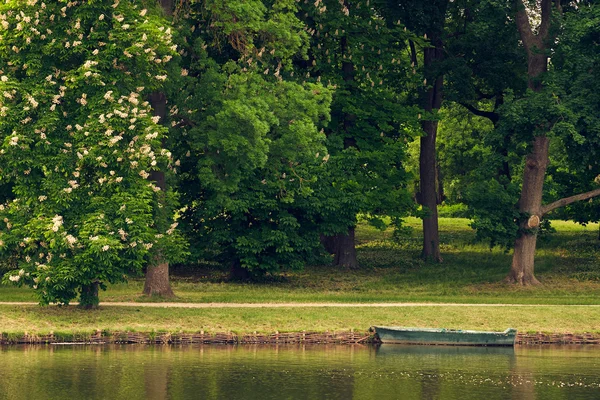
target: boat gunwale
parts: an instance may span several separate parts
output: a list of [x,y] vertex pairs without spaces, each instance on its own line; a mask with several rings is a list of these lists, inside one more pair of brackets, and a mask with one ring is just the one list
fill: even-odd
[[413,327],[391,326],[379,326],[375,325],[371,327],[377,334],[377,329],[381,329],[398,332],[420,332],[433,333],[456,334],[468,334],[499,335],[517,335],[517,329],[513,328],[508,328],[504,331],[487,331],[465,330],[452,329],[440,328],[423,328]]
[[460,330],[437,328],[388,327],[382,326],[372,326],[371,329],[374,330],[376,335],[383,344],[436,345],[461,346],[476,346],[487,347],[504,346],[511,347],[515,345],[517,336],[517,330],[513,328],[509,328],[502,332],[484,331]]

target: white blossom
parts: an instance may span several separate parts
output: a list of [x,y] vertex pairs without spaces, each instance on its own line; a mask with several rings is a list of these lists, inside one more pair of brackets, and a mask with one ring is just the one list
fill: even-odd
[[62,225],[63,225],[63,217],[59,215],[55,215],[52,219],[53,224],[52,229],[52,231],[57,232]]
[[39,104],[32,96],[27,96],[28,103],[29,102],[32,106],[33,108],[37,108]]

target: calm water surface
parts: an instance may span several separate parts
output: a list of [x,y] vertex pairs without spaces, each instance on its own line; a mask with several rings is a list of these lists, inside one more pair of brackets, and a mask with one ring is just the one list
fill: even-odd
[[181,346],[111,346],[49,345],[0,347],[0,399],[303,399],[458,399],[462,400],[527,399],[551,400],[558,399],[600,399],[600,347],[587,346],[535,347],[518,347],[514,349],[384,345],[380,347],[360,346]]

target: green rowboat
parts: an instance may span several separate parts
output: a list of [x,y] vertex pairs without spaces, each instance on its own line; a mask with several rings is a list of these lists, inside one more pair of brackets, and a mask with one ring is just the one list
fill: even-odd
[[409,344],[432,345],[476,346],[514,346],[516,340],[517,330],[511,328],[507,329],[503,332],[497,332],[462,330],[423,328],[397,327],[372,326],[382,343]]

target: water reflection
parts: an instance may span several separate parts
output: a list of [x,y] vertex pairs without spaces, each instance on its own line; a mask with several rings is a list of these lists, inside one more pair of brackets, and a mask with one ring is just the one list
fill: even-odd
[[16,346],[0,348],[0,399],[270,399],[483,399],[598,399],[600,392],[600,348],[587,346],[491,348],[384,345],[379,347],[361,346],[176,346],[63,346],[50,345],[46,346]]

